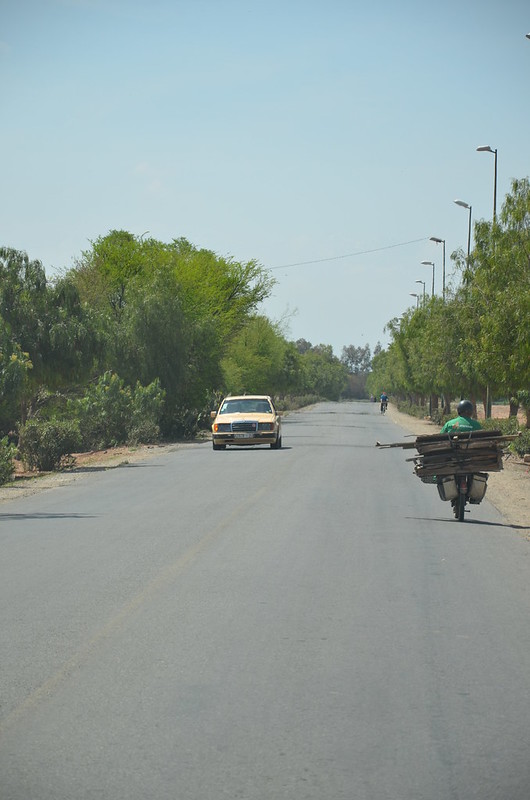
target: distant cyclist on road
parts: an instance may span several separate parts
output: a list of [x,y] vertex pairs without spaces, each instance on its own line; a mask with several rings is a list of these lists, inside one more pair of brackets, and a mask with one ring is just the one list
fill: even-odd
[[388,403],[388,397],[384,389],[380,397],[381,404],[380,409],[383,415],[386,411]]
[[442,428],[440,433],[465,433],[473,430],[477,430],[482,428],[481,424],[477,420],[472,418],[473,410],[473,405],[470,400],[464,399],[459,402],[457,409],[458,416],[446,422]]

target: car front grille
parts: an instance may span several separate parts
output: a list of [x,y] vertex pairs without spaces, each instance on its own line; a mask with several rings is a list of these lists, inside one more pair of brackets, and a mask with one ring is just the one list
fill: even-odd
[[257,428],[257,423],[250,421],[243,421],[239,422],[232,422],[232,432],[255,432]]

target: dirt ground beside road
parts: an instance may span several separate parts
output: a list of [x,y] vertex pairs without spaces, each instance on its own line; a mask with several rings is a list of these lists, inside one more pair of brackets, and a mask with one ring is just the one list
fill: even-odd
[[[489,474],[488,485],[486,497],[513,526],[524,534],[530,541],[530,466],[514,456],[510,455],[504,458],[504,469],[500,472]],[[439,427],[428,420],[421,420],[398,411],[393,405],[389,404],[387,412],[388,417],[398,425],[411,433],[418,435],[431,435],[439,432]],[[506,416],[505,409],[498,408],[499,417]]]

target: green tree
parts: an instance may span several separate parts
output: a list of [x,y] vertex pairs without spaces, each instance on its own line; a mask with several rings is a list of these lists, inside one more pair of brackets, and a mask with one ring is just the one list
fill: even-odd
[[33,369],[28,353],[23,352],[18,342],[13,342],[3,321],[0,317],[0,432],[5,433],[15,430],[16,424],[21,415],[21,407],[27,392],[29,370]]
[[4,349],[7,341],[17,345],[22,353],[27,353],[27,359],[32,365],[32,373],[26,373],[20,411],[22,421],[24,421],[41,387],[46,386],[54,390],[82,380],[89,374],[99,350],[99,341],[94,320],[89,310],[82,306],[76,287],[69,279],[62,279],[55,283],[48,283],[41,261],[29,261],[26,253],[3,247],[0,251],[0,312],[4,326]]
[[342,351],[341,360],[351,374],[366,373],[369,371],[371,364],[371,350],[368,343],[363,347],[357,347],[353,345],[344,346]]
[[[451,255],[462,276],[461,284],[447,293],[445,300],[434,298],[425,308],[408,310],[401,319],[392,321],[387,325],[393,339],[387,351],[374,356],[367,385],[375,394],[382,383],[398,397],[407,397],[413,402],[420,402],[429,392],[449,398],[465,394],[473,400],[481,398],[486,408],[487,392],[511,398],[524,397],[530,385],[530,340],[528,336],[528,320],[530,316],[530,183],[527,179],[512,182],[512,191],[506,198],[500,216],[493,222],[480,221],[475,224],[475,247],[469,258],[461,250]],[[519,400],[512,403],[515,414]]]
[[475,246],[466,284],[470,304],[474,312],[476,337],[471,344],[472,356],[484,383],[497,392],[509,396],[530,386],[530,339],[528,335],[528,321],[530,317],[530,180],[513,180],[511,193],[507,195],[498,219],[491,223],[481,221],[475,225]]
[[24,352],[28,352],[34,368],[33,379],[39,381],[49,347],[47,340],[48,290],[45,272],[40,261],[30,261],[26,253],[9,248],[0,248],[0,313],[6,329],[6,334],[13,342],[17,342]]
[[127,231],[113,230],[103,237],[99,237],[91,243],[93,249],[83,252],[72,273],[82,296],[92,307],[107,311],[111,309],[114,315],[119,318],[126,303],[127,290],[133,279],[139,276],[148,276],[152,264],[159,264],[163,247],[152,240],[144,241],[142,237],[137,237]]
[[348,375],[348,384],[342,396],[349,398],[357,398],[361,399],[367,397],[366,386],[367,376],[371,366],[371,351],[370,347],[367,343],[364,347],[359,347],[352,345],[344,346],[342,352],[340,361],[347,367]]
[[270,294],[275,282],[269,273],[254,260],[244,263],[221,257],[206,249],[198,249],[182,238],[174,240],[167,248],[179,284],[183,305],[191,318],[202,318],[207,317],[215,320],[219,327],[221,340],[227,342],[233,334],[245,325],[246,320],[256,312],[259,306]]
[[222,382],[221,360],[228,352],[233,340],[255,313],[258,305],[269,293],[274,282],[266,271],[253,261],[244,264],[220,257],[211,251],[196,248],[185,239],[175,239],[169,244],[133,236],[125,231],[113,231],[93,242],[91,251],[85,253],[73,273],[82,298],[97,311],[107,344],[107,365],[131,384],[136,378],[144,382],[159,378],[166,395],[166,426],[179,407],[197,410]]
[[285,390],[286,382],[285,370],[288,365],[286,358],[288,346],[279,329],[266,316],[256,315],[249,319],[244,327],[234,337],[222,362],[225,387],[232,393],[240,393],[244,392],[262,394],[274,394]]
[[301,360],[302,383],[304,394],[314,394],[326,399],[337,401],[346,387],[348,371],[346,367],[333,353],[332,346],[321,344],[313,347],[304,353]]

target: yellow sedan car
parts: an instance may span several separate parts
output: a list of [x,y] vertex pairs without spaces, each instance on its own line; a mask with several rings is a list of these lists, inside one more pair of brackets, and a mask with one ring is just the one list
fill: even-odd
[[242,396],[227,396],[222,402],[217,412],[212,412],[212,441],[214,450],[220,450],[225,449],[227,445],[236,446],[249,446],[267,444],[274,449],[280,449],[282,445],[281,426],[281,419],[275,408],[271,396],[261,395],[244,395]]

